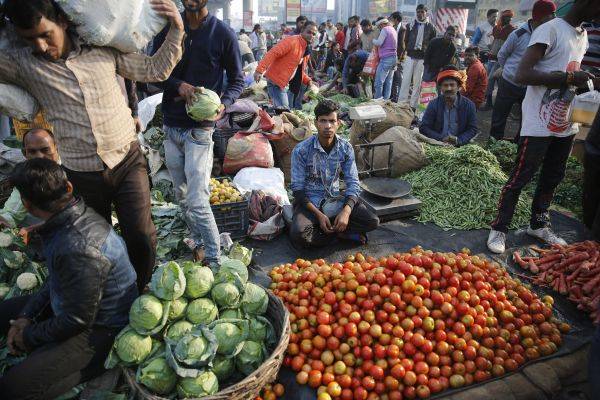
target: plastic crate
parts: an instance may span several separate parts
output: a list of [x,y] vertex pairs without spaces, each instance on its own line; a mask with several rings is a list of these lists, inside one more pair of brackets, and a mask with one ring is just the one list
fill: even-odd
[[220,160],[224,160],[226,152],[229,139],[233,137],[240,129],[215,129],[213,133],[214,151],[214,156]]
[[[220,233],[230,233],[232,239],[236,240],[246,238],[249,225],[249,200],[245,198],[245,200],[238,202],[211,205],[211,207],[216,224]],[[232,180],[228,177],[218,177],[217,180],[221,181],[224,179]]]

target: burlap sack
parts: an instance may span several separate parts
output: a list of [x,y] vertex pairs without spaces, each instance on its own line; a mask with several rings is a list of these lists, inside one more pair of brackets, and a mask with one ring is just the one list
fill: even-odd
[[[391,177],[398,177],[406,173],[419,169],[428,164],[423,145],[416,137],[417,132],[406,128],[397,126],[389,129],[375,139],[371,143],[393,142],[392,146],[393,150],[391,168]],[[366,165],[370,160],[370,153],[374,150],[374,166],[376,169],[387,168],[389,156],[389,146],[382,146],[369,150],[363,150],[359,151],[356,158],[357,168],[361,171],[366,169]]]
[[301,127],[297,128],[294,128],[292,132],[285,132],[281,138],[272,142],[275,152],[275,156],[278,162],[279,168],[283,171],[285,184],[288,185],[291,181],[291,154],[296,145],[302,141],[312,136],[312,131],[306,127]]
[[360,121],[354,121],[350,131],[350,141],[352,145],[365,143],[369,143],[392,127],[398,126],[406,128],[410,128],[415,115],[408,103],[395,103],[388,100],[372,100],[362,105],[381,105],[384,109],[386,113],[386,117],[383,121],[373,124],[370,132],[366,125]]

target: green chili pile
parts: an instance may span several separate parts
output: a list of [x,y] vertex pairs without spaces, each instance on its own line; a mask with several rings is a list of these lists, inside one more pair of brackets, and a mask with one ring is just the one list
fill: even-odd
[[[502,170],[496,158],[493,154],[477,145],[467,145],[459,148],[425,145],[430,164],[416,171],[407,174],[402,177],[413,185],[413,194],[423,202],[420,215],[416,218],[421,222],[431,222],[445,229],[457,229],[466,230],[488,228],[496,216],[499,197],[503,186],[507,181],[507,176]],[[529,221],[531,198],[523,193],[520,198],[510,228],[524,227]]]

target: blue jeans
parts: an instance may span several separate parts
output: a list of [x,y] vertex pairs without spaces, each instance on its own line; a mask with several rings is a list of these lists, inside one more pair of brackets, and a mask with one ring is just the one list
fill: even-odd
[[327,74],[328,80],[332,80],[336,74],[337,70],[336,67],[332,66],[329,66],[327,70]]
[[380,59],[376,72],[375,77],[375,93],[374,98],[380,98],[389,99],[391,95],[392,85],[393,80],[394,76],[394,71],[396,67],[397,59],[395,55]]
[[492,102],[494,87],[498,79],[494,78],[494,74],[499,67],[500,69],[500,64],[496,61],[489,61],[487,67],[488,80],[488,84],[486,92],[486,105],[492,106]]
[[265,50],[257,49],[253,49],[252,51],[256,62],[257,62],[261,61],[264,57],[266,52]]
[[213,143],[212,138],[213,128],[179,128],[164,126],[166,136],[164,144],[166,165],[173,181],[176,197],[182,208],[193,239],[197,245],[204,244],[205,250],[205,260],[209,263],[219,264],[220,252],[220,245],[219,232],[210,205],[210,191],[209,186],[213,160]]
[[267,90],[268,94],[272,101],[275,108],[284,108],[289,109],[288,92],[288,88],[282,89],[274,83],[267,79]]
[[299,94],[295,94],[288,90],[288,105],[289,103],[291,109],[299,110],[302,109],[302,101],[306,90],[306,86],[302,84],[298,93]]

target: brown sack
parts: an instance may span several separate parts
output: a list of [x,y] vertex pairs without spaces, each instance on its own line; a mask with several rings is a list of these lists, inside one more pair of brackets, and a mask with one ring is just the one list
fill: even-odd
[[293,129],[292,133],[285,132],[280,139],[272,142],[275,152],[275,156],[278,162],[279,167],[283,171],[286,186],[291,182],[291,158],[292,152],[298,143],[312,136],[312,132],[306,128],[301,127]]
[[387,130],[392,127],[398,126],[406,128],[410,128],[415,115],[409,104],[405,102],[401,103],[395,103],[388,100],[373,100],[360,105],[381,105],[384,109],[386,113],[386,117],[383,121],[373,124],[370,132],[366,125],[360,121],[353,122],[350,132],[350,143],[354,145],[373,142],[372,141]]

